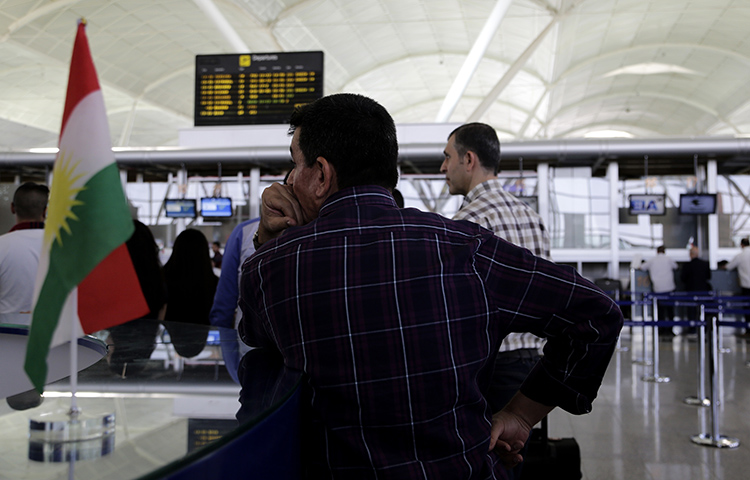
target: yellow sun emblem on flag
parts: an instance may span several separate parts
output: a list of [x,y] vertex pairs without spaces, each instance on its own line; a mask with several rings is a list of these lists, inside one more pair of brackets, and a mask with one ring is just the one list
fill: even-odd
[[77,216],[71,211],[74,206],[84,204],[76,199],[76,195],[86,187],[75,187],[77,181],[84,175],[75,173],[78,163],[71,164],[71,155],[67,155],[61,150],[59,159],[54,168],[52,186],[50,193],[49,203],[45,225],[44,237],[45,245],[51,245],[53,240],[57,240],[58,244],[62,246],[61,230],[65,230],[69,235],[71,232],[68,219],[78,220]]

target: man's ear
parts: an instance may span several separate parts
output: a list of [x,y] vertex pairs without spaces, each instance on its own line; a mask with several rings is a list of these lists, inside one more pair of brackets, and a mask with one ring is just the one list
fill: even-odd
[[316,159],[317,178],[318,182],[314,193],[323,200],[338,190],[336,172],[332,164],[323,157],[321,156]]
[[465,168],[467,172],[472,172],[480,166],[479,159],[476,153],[468,149],[464,157],[465,161],[464,162]]
[[10,206],[11,212],[14,216],[16,213],[15,206],[16,205],[12,202]]

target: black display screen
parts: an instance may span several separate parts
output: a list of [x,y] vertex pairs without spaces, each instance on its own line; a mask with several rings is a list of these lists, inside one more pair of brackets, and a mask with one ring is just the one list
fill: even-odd
[[679,213],[686,215],[701,215],[714,214],[716,210],[717,199],[716,194],[681,194],[680,196]]
[[313,102],[323,96],[323,51],[308,52],[293,52],[244,54],[196,55],[195,108],[194,118],[195,126],[271,124],[286,124],[295,106]]

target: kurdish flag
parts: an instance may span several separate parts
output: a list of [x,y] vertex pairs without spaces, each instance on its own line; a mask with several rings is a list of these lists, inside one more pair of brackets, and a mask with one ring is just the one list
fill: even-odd
[[59,143],[59,152],[55,161],[41,256],[35,286],[33,311],[24,367],[33,385],[41,393],[46,382],[47,368],[46,358],[50,347],[68,342],[73,337],[95,332],[144,315],[149,312],[125,243],[135,230],[111,147],[104,102],[85,33],[85,21],[80,21],[73,51]]

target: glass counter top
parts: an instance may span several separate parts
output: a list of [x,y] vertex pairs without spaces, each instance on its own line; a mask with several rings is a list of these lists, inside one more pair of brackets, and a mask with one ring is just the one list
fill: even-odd
[[[240,401],[240,386],[227,371],[226,365],[240,365],[236,331],[206,326],[139,320],[93,335],[109,346],[106,355],[97,362],[78,373],[77,403],[84,412],[110,412],[115,414],[115,433],[112,445],[102,444],[101,451],[83,456],[98,457],[67,462],[40,461],[29,458],[41,455],[29,445],[29,419],[45,411],[70,408],[70,385],[67,378],[47,384],[42,405],[24,410],[13,410],[6,401],[0,404],[0,479],[131,479],[145,476],[158,469],[169,470],[171,462],[178,462],[186,456],[196,457],[220,441],[249,428],[288,398],[298,383],[299,375],[286,371],[277,359],[259,350],[251,350],[242,360],[241,376],[244,387],[242,405]],[[235,355],[229,362],[224,361],[226,355]],[[54,453],[45,456],[53,459]]]

